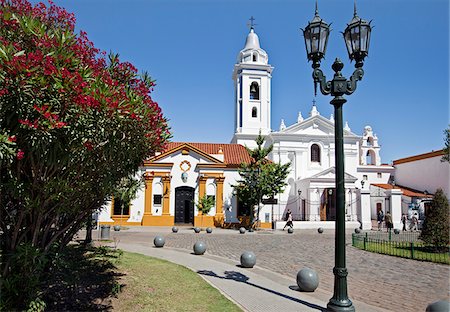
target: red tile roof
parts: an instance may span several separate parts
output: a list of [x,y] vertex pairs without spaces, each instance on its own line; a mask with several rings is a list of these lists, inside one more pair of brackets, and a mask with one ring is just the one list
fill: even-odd
[[426,153],[408,157],[403,158],[396,160],[393,161],[393,164],[396,165],[409,162],[425,159],[438,156],[443,156],[444,154],[444,150],[437,150],[439,151],[434,151]]
[[166,149],[161,153],[166,153],[171,150],[175,149],[184,144],[188,144],[200,150],[209,155],[214,154],[220,154],[219,150],[222,149],[224,156],[224,163],[228,165],[239,165],[242,163],[247,163],[251,161],[251,159],[246,150],[245,147],[239,144],[208,143],[201,143],[179,142],[168,142]]
[[432,197],[432,195],[423,193],[419,191],[404,187],[396,185],[386,184],[372,184],[372,185],[385,189],[398,189],[402,190],[403,194],[404,195],[410,197]]

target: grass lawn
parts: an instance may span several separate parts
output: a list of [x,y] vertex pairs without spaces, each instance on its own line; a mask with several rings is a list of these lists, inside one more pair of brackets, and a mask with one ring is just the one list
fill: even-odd
[[226,298],[217,290],[211,286],[197,274],[186,268],[169,262],[133,253],[124,252],[115,264],[119,273],[123,274],[117,281],[116,291],[120,290],[117,294],[117,298],[112,299],[111,304],[113,309],[119,311],[238,311],[242,311],[240,308]]
[[[370,240],[366,242],[365,250],[367,251],[390,255],[418,260],[434,262],[437,263],[450,264],[450,254],[447,252],[436,252],[430,247],[425,246],[421,243],[415,242],[413,248],[411,248],[411,242],[399,242],[377,241],[375,242]],[[364,244],[360,240],[355,247],[362,249],[364,249]]]

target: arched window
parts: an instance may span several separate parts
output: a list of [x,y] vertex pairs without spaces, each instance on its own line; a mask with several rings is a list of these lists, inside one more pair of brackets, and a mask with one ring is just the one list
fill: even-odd
[[215,205],[216,200],[215,196],[216,192],[216,187],[214,183],[209,183],[206,188],[206,193],[207,197],[213,198],[214,202],[214,207]]
[[373,146],[373,138],[372,137],[368,137],[367,140],[367,146]]
[[255,54],[253,54],[253,62],[257,62],[257,55]]
[[255,118],[257,117],[257,109],[258,108],[254,107],[252,109],[252,117]]
[[159,182],[158,182],[154,184],[153,189],[153,205],[156,206],[161,206],[162,204],[162,184]]
[[317,144],[313,144],[311,147],[311,162],[315,162],[320,163],[320,158],[321,160],[320,153],[320,148]]
[[259,100],[259,87],[258,83],[254,81],[254,82],[251,83],[250,88],[250,99],[257,100]]

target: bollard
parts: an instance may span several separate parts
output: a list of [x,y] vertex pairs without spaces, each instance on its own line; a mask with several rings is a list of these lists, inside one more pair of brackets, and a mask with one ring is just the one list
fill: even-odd
[[206,244],[204,242],[200,241],[199,241],[195,243],[193,249],[195,254],[198,255],[203,255],[205,253],[206,249]]
[[253,268],[253,267],[256,263],[256,256],[253,252],[249,251],[244,251],[241,255],[240,260],[241,266],[245,268]]
[[155,247],[158,247],[159,248],[164,246],[165,242],[165,241],[164,237],[160,236],[156,236],[154,239],[154,243]]
[[301,291],[310,292],[314,292],[317,288],[319,284],[319,277],[316,271],[312,269],[308,268],[304,268],[298,272],[297,275],[297,284],[298,286]]

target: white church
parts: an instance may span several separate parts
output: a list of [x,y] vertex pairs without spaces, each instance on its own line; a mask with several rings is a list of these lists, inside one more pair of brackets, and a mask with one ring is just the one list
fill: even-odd
[[[103,224],[134,226],[169,226],[180,224],[227,227],[238,224],[246,218],[232,187],[239,178],[238,169],[241,163],[251,160],[243,146],[256,147],[255,139],[260,132],[265,136],[266,144],[273,144],[273,150],[269,157],[274,162],[291,163],[286,189],[269,204],[261,205],[259,217],[262,228],[280,229],[284,226],[283,218],[288,208],[293,212],[294,228],[334,228],[336,215],[335,178],[334,116],[326,117],[321,115],[314,103],[308,113],[298,112],[297,123],[287,126],[282,119],[279,129],[271,129],[271,83],[273,67],[269,63],[268,54],[260,46],[259,39],[252,26],[246,40],[244,48],[239,52],[232,76],[235,88],[235,131],[230,144],[222,143],[171,142],[164,151],[146,160],[140,168],[140,173],[145,179],[145,186],[134,201],[122,211],[119,201],[113,199],[100,213],[99,222]],[[347,228],[371,229],[378,210],[391,213],[395,228],[399,228],[402,210],[402,189],[393,187],[382,188],[389,183],[395,167],[381,164],[379,140],[369,125],[362,129],[362,135],[355,134],[346,123],[344,130],[345,177],[346,206],[345,211]],[[206,215],[202,215],[194,204],[204,195],[215,197],[215,207]],[[383,191],[375,191],[381,187]]]

